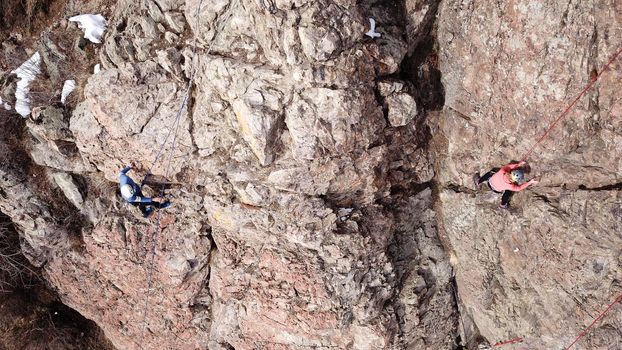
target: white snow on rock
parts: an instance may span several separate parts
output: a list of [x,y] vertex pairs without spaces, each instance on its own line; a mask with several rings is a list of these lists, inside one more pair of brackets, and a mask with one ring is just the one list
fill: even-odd
[[64,83],[61,94],[61,104],[65,104],[67,96],[75,89],[75,84],[76,86],[75,80],[66,80]]
[[99,63],[95,65],[94,68],[94,74],[95,74],[99,73],[101,68],[100,69],[100,65]]
[[85,34],[84,37],[94,43],[101,43],[101,37],[106,28],[106,21],[104,17],[99,14],[95,15],[89,14],[82,14],[84,15],[79,15],[69,18],[69,21],[78,22],[79,28],[84,29]]
[[381,36],[381,34],[376,32],[375,30],[376,26],[375,20],[373,18],[369,18],[370,26],[371,29],[367,32],[364,34],[372,38],[376,38]]
[[29,93],[29,84],[36,78],[37,74],[41,73],[40,68],[41,59],[40,54],[37,52],[16,69],[11,72],[17,75],[19,79],[17,85],[15,96],[16,98],[15,109],[21,116],[26,117],[31,113],[30,102],[28,95]]

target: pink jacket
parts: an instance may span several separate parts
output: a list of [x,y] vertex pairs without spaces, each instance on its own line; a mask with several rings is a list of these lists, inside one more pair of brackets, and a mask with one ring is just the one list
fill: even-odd
[[506,190],[514,191],[515,192],[520,191],[526,188],[534,182],[529,181],[521,185],[517,185],[509,180],[507,175],[513,170],[521,166],[517,163],[514,164],[508,164],[504,166],[489,179],[489,183],[493,190],[497,192],[502,192]]

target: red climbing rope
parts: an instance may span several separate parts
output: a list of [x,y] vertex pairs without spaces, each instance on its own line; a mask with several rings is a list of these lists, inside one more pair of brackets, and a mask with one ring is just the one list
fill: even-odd
[[591,77],[590,82],[586,86],[572,102],[559,116],[549,127],[545,132],[529,150],[529,151],[525,153],[521,159],[522,161],[526,161],[531,154],[535,148],[541,141],[545,139],[551,130],[555,127],[558,122],[566,116],[578,101],[592,86],[599,79],[602,74],[618,57],[622,52],[622,46],[611,58],[595,76]]
[[617,303],[622,301],[622,294],[620,294],[599,316],[580,334],[568,347],[564,348],[564,350],[569,350],[582,338],[589,333],[590,329],[600,320],[604,317],[607,312]]
[[497,347],[510,344],[519,343],[523,342],[523,338],[517,337],[519,338],[512,339],[507,341],[499,342],[493,345],[493,347]]

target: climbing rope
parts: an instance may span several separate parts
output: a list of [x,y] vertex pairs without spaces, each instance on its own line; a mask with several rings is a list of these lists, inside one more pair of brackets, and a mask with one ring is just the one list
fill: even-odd
[[[169,130],[156,155],[156,156],[145,177],[145,179],[152,174],[152,171],[161,157],[163,149],[167,142],[174,128],[175,130],[175,135],[177,130],[176,128],[179,123],[181,116],[187,105],[187,101],[188,101],[191,90],[192,83],[194,79],[194,74],[195,70],[193,69],[192,75],[183,98],[181,106],[176,115],[174,124]],[[141,187],[144,183],[144,179],[141,185]]]
[[[195,21],[196,20],[197,35],[194,36],[193,43],[193,52],[191,70],[191,74],[181,105],[176,114],[174,124],[169,130],[159,149],[151,166],[141,185],[142,186],[147,178],[150,174],[162,155],[163,150],[171,134],[174,130],[172,145],[164,178],[168,178],[170,167],[171,159],[175,149],[178,129],[183,112],[187,106],[187,103],[190,95],[196,72],[196,66],[197,38],[200,30],[199,23],[199,15],[203,0],[201,0],[197,8]],[[155,250],[157,242],[157,237],[162,232],[161,221],[161,212],[157,207],[156,230],[151,241],[151,249],[149,253],[149,257],[147,279],[147,291],[143,311],[141,338],[144,338],[147,326],[147,313],[153,281],[153,275],[155,255]],[[160,198],[164,198],[165,184],[163,184],[160,191]],[[147,244],[150,236],[146,235]]]
[[[153,170],[162,156],[164,148],[171,134],[175,130],[171,152],[174,148],[175,142],[177,135],[177,131],[183,112],[187,106],[197,69],[194,61],[196,56],[197,42],[198,33],[200,33],[199,20],[200,9],[204,0],[201,0],[197,9],[196,18],[197,35],[194,36],[193,43],[193,53],[190,78],[180,107],[176,114],[174,124],[168,131],[147,173],[146,177],[152,175]],[[223,14],[223,18],[215,32],[216,34],[222,31],[224,24],[230,15],[231,15],[230,10],[234,8],[233,4],[235,0],[233,0]],[[214,43],[217,40],[215,36],[204,54],[208,55],[210,53]]]
[[[200,32],[199,21],[200,10],[202,6],[203,0],[200,0],[196,13],[196,21],[197,35],[195,35],[193,42],[193,52],[190,78],[180,107],[175,117],[175,121],[169,130],[164,140],[160,146],[153,163],[149,169],[147,176],[151,175],[153,169],[163,154],[163,149],[171,134],[173,135],[172,143],[168,158],[166,162],[167,164],[165,174],[165,178],[169,177],[174,152],[177,142],[177,137],[181,116],[187,105],[195,78],[197,70],[196,66],[197,48],[197,38]],[[146,318],[153,281],[153,275],[155,255],[155,250],[157,242],[157,236],[162,232],[161,221],[161,213],[158,207],[156,223],[157,229],[153,236],[150,253],[148,274],[147,277],[147,292],[145,298],[143,313],[141,338],[144,338],[147,326]],[[236,0],[233,0],[223,14],[221,22],[216,30],[216,35],[221,32],[226,22],[230,16]],[[159,197],[164,199],[166,184],[162,184]],[[216,38],[214,37],[206,52],[206,56],[210,53]]]
[[[536,142],[521,158],[522,161],[526,161],[528,157],[532,154],[535,148],[548,136],[551,131],[572,109],[575,105],[587,92],[600,78],[602,75],[609,67],[622,53],[622,46],[609,60],[597,74],[591,77],[589,82],[579,94],[572,101],[568,106],[550,125],[540,138]],[[605,316],[608,311],[617,303],[622,302],[622,293],[580,334],[576,338],[570,345],[564,348],[564,350],[569,350],[581,339],[586,336],[594,325]]]
[[621,294],[610,304],[609,304],[607,308],[593,320],[593,321],[582,333],[578,335],[574,341],[568,346],[563,349],[565,350],[570,350],[579,340],[587,335],[592,327],[606,315],[615,304],[622,302],[622,294]]
[[521,343],[524,341],[523,338],[519,337],[509,340],[505,341],[502,341],[497,343],[492,346],[494,347],[500,347],[506,345],[512,344]]
[[[622,294],[619,294],[612,303],[608,305],[606,309],[601,313],[580,333],[574,340],[571,344],[563,348],[563,350],[569,350],[588,334],[592,328],[596,325],[596,323],[603,319],[610,310],[618,303],[622,303]],[[501,347],[505,345],[521,343],[526,339],[519,337],[514,339],[497,343],[492,346],[495,347]]]
[[[151,174],[153,169],[157,163],[161,156],[165,145],[174,129],[175,132],[173,139],[173,143],[170,152],[172,155],[174,153],[178,127],[183,112],[187,106],[187,102],[189,98],[195,75],[196,70],[195,63],[196,65],[197,39],[200,28],[199,25],[199,15],[203,0],[201,0],[197,8],[195,22],[196,20],[197,35],[194,36],[193,43],[193,53],[191,69],[191,75],[180,107],[176,115],[173,125],[169,130],[159,149],[153,162],[145,178]],[[158,207],[157,211],[156,228],[152,239],[151,249],[149,255],[149,265],[147,277],[147,291],[143,311],[141,338],[144,338],[147,326],[147,313],[153,281],[153,275],[155,255],[155,250],[157,242],[157,237],[161,231],[161,213]],[[160,198],[164,197],[165,184],[163,184],[160,193]],[[167,179],[171,163],[168,163],[165,175]],[[145,238],[149,241],[149,235]]]
[[[590,77],[590,81],[554,121],[553,121],[542,135],[521,158],[521,161],[526,161],[540,143],[549,135],[551,131],[563,118],[567,116],[574,106],[600,78],[602,75],[609,67],[622,53],[622,45],[619,50],[613,55],[598,73]],[[622,303],[622,294],[619,294],[609,306],[593,320],[588,327],[579,334],[570,345],[564,348],[564,350],[569,350],[588,334],[591,329],[598,321],[602,320],[615,304]],[[498,342],[492,346],[495,347],[501,347],[507,345],[525,342],[523,338],[519,337],[510,340]]]
[[556,126],[558,122],[566,116],[578,101],[599,79],[604,72],[618,57],[622,52],[622,46],[610,59],[596,75],[592,77],[589,82],[581,92],[577,96],[567,108],[554,121],[544,133],[536,142],[520,159],[525,162],[534,150],[536,146],[542,142],[548,135],[552,129]]

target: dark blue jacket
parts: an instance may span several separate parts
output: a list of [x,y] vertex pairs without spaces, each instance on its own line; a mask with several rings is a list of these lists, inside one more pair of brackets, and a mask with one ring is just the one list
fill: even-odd
[[120,172],[119,177],[119,184],[120,190],[122,186],[127,184],[132,186],[134,190],[134,195],[129,198],[125,197],[122,195],[125,200],[129,202],[142,203],[152,203],[152,198],[143,196],[141,191],[141,187],[134,182],[130,177],[125,174],[131,170],[131,166],[127,166]]

